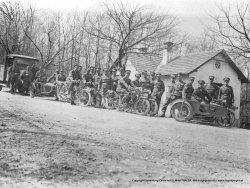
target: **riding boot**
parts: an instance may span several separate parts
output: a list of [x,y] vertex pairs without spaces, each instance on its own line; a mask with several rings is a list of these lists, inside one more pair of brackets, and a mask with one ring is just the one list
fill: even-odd
[[70,91],[71,105],[76,105],[74,101],[74,92],[72,91]]

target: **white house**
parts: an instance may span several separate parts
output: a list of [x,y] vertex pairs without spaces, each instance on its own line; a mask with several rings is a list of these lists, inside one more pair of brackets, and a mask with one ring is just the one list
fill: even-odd
[[[162,74],[161,78],[164,83],[166,87],[166,93],[168,89],[167,86],[169,82],[171,74],[175,74],[182,73],[184,82],[188,82],[188,77],[195,77],[194,88],[198,87],[198,80],[203,80],[207,83],[209,75],[215,77],[215,82],[219,85],[224,84],[223,78],[228,77],[231,79],[229,85],[233,87],[234,91],[235,99],[234,105],[238,107],[238,110],[236,110],[236,120],[239,120],[240,112],[240,103],[241,83],[249,83],[248,79],[244,75],[235,64],[227,54],[224,50],[195,53],[185,55],[172,58],[172,52],[170,47],[163,51],[163,56],[158,55],[140,54],[130,55],[127,62],[126,69],[132,70],[131,79],[134,79],[134,74],[136,71],[141,72],[146,69],[149,72],[153,71],[158,72]],[[162,100],[159,112],[161,111],[162,105],[165,100],[165,92],[162,97]],[[169,109],[168,109],[166,115],[169,115]]]

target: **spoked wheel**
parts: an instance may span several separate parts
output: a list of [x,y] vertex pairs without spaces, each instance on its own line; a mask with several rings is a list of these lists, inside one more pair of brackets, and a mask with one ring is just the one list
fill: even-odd
[[219,117],[218,124],[219,122],[219,125],[227,127],[232,127],[232,123],[233,124],[235,120],[235,116],[233,112],[229,111],[228,111],[227,115],[223,116],[224,117]]
[[65,84],[60,85],[62,86],[57,87],[57,95],[59,99],[59,101],[64,102],[68,102],[68,100],[67,100],[69,93],[68,95],[68,91]]
[[125,111],[127,112],[131,111],[132,112],[135,108],[134,109],[135,104],[134,106],[132,99],[131,98],[132,96],[130,95],[128,96],[123,97],[119,105],[119,109],[117,110],[121,111]]
[[186,104],[181,102],[174,104],[171,109],[171,114],[173,118],[177,121],[182,122],[184,122],[188,120],[192,117],[193,113],[193,109]]
[[150,102],[148,100],[144,99],[139,99],[135,102],[134,109],[135,107],[135,112],[140,115],[147,115],[149,113],[150,109]]
[[154,101],[150,101],[150,108],[149,112],[150,116],[155,116],[158,112],[158,106],[157,102],[153,100]]
[[110,109],[115,109],[118,103],[119,98],[117,97],[115,93],[107,93],[104,95],[104,99],[105,103],[104,104],[105,108]]
[[94,107],[99,108],[103,107],[102,106],[102,97],[100,93],[97,93],[95,97],[94,103]]
[[79,96],[79,105],[82,106],[89,106],[91,104],[92,100],[91,93],[86,91],[84,91],[80,93]]

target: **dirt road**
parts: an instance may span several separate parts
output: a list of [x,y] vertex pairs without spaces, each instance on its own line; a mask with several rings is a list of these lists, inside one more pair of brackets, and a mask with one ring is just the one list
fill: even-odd
[[189,187],[250,187],[249,175],[250,171],[249,156],[249,131],[235,128],[231,129],[191,123],[179,123],[172,119],[164,118],[147,117],[111,110],[98,109],[90,107],[85,107],[72,106],[66,103],[57,102],[50,98],[34,98],[12,95],[6,92],[2,91],[0,96],[0,187],[77,187]]

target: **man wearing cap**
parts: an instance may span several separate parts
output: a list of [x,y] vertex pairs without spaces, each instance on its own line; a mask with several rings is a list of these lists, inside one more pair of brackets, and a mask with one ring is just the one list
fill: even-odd
[[94,79],[92,73],[91,75],[91,71],[89,68],[86,73],[85,73],[83,77],[84,77],[85,82],[90,82],[90,83],[94,82]]
[[154,98],[155,98],[158,106],[158,109],[161,101],[162,94],[163,94],[165,90],[165,86],[163,82],[160,78],[161,74],[159,73],[156,74],[156,78],[153,82],[153,90],[151,95],[153,99]]
[[118,76],[116,75],[116,71],[117,72],[115,68],[114,67],[111,71],[111,82],[112,80],[111,89],[114,91],[116,91],[118,83]]
[[156,76],[155,72],[150,72],[150,74],[149,79],[151,83],[156,80]]
[[124,92],[128,93],[127,92],[131,87],[135,87],[130,78],[129,77],[131,73],[131,71],[130,70],[126,70],[125,72],[125,76],[121,78],[118,82],[118,84],[117,91],[120,92]]
[[227,77],[223,79],[225,83],[224,85],[220,87],[219,92],[219,96],[218,94],[219,99],[225,100],[225,102],[226,103],[222,104],[228,107],[232,106],[232,105],[234,102],[234,97],[233,88],[230,86],[229,85],[230,78]]
[[140,78],[139,81],[141,85],[141,87],[145,88],[146,89],[152,89],[150,88],[151,86],[150,81],[147,76],[147,72],[145,69],[142,73]]
[[73,89],[76,84],[74,81],[81,80],[82,80],[82,78],[78,70],[78,65],[75,65],[73,70],[70,71],[69,74],[68,78],[66,79],[70,81],[69,89],[71,98],[71,105],[77,105],[74,102],[75,93],[74,89]]
[[216,99],[218,98],[218,93],[220,88],[214,83],[214,76],[209,76],[209,83],[207,83],[205,84],[205,88],[211,97],[213,99],[211,100]]
[[166,99],[164,104],[163,105],[162,111],[162,115],[158,116],[161,117],[165,117],[165,113],[168,106],[171,102],[173,99],[172,95],[174,91],[175,81],[175,75],[172,74],[170,77],[170,82],[167,87],[168,87],[168,92],[166,94]]
[[11,91],[10,89],[11,93],[15,94],[14,93],[16,92],[17,82],[18,84],[18,79],[20,74],[20,70],[18,66],[17,65],[17,61],[15,60],[14,59],[13,66],[10,68],[9,73],[11,76]]
[[29,65],[27,68],[27,71],[24,71],[21,75],[20,77],[23,82],[23,91],[22,95],[24,96],[29,94],[28,93],[30,86],[29,72],[31,67]]
[[191,100],[192,94],[194,91],[193,85],[192,85],[195,79],[194,77],[190,77],[189,80],[190,81],[186,84],[185,85],[182,91],[182,98],[185,100]]
[[110,76],[109,77],[108,69],[106,68],[103,70],[104,74],[100,77],[98,85],[98,89],[101,91],[102,99],[102,103],[104,103],[104,99],[103,95],[109,90],[111,89],[112,84],[112,80]]
[[192,95],[192,99],[198,101],[198,102],[202,102],[202,101],[206,103],[210,103],[212,99],[211,97],[206,90],[204,86],[205,82],[204,80],[199,80],[198,82],[199,86],[195,89]]
[[[60,72],[59,69],[56,69],[56,73],[53,74],[51,77],[48,78],[47,82],[51,82],[52,81],[52,82],[56,82],[57,81],[57,77],[60,75]],[[53,81],[52,80],[53,80]]]
[[133,84],[137,87],[141,87],[141,84],[139,80],[141,76],[141,74],[140,73],[136,73],[135,76],[135,81],[134,79]]

